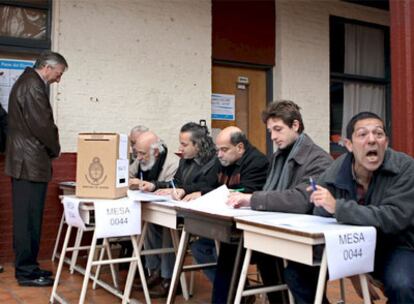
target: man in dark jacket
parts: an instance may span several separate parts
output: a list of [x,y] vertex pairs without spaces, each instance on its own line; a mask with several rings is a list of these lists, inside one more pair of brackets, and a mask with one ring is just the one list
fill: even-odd
[[15,275],[20,286],[49,286],[53,284],[52,272],[40,269],[37,260],[38,255],[44,206],[48,183],[52,176],[52,166],[51,161],[59,156],[60,152],[58,129],[54,122],[53,114],[49,99],[47,86],[55,82],[59,82],[68,65],[64,57],[57,53],[46,51],[40,55],[33,68],[27,68],[18,79],[12,88],[9,99],[9,119],[8,140],[6,151],[5,173],[12,177],[13,227],[13,240],[15,255]]
[[[273,154],[269,172],[263,189],[252,194],[234,193],[230,195],[228,204],[236,208],[244,206],[250,206],[255,210],[311,214],[314,206],[309,202],[309,195],[306,190],[309,184],[309,177],[316,178],[328,168],[332,161],[330,155],[312,141],[304,132],[304,126],[299,106],[293,102],[284,100],[271,103],[261,116],[270,133],[273,142],[279,149]],[[258,259],[258,267],[261,272],[268,273],[273,269],[274,277],[264,275],[263,280],[266,285],[275,285],[275,277],[279,271],[280,260],[269,256]],[[273,299],[273,295],[269,294],[270,303],[277,302],[277,298]]]
[[[269,163],[266,156],[249,143],[245,135],[239,128],[232,126],[224,129],[217,135],[216,142],[216,146],[218,159],[217,176],[217,182],[208,190],[212,190],[224,184],[231,190],[251,193],[262,188],[265,182],[267,169]],[[231,271],[232,263],[228,263],[228,252],[232,259],[234,257],[233,246],[223,243],[220,246],[220,259],[218,269],[220,278],[215,283],[216,269],[208,269],[204,271],[210,281],[217,285],[216,289],[224,290],[228,289],[229,281],[231,277]],[[209,239],[201,238],[191,245],[193,256],[198,263],[209,263],[216,262],[217,258],[214,241]]]
[[[373,276],[384,284],[384,291],[389,303],[414,303],[414,163],[414,159],[407,155],[388,148],[388,141],[382,119],[372,112],[361,112],[353,117],[348,124],[345,145],[349,153],[343,155],[335,161],[329,169],[318,180],[317,190],[312,192],[311,199],[315,205],[314,214],[335,217],[339,223],[356,225],[373,226],[377,229],[377,243]],[[292,292],[299,302],[312,302],[315,296],[315,281],[301,280],[292,283]],[[293,273],[290,277],[303,278],[307,275],[299,272]]]

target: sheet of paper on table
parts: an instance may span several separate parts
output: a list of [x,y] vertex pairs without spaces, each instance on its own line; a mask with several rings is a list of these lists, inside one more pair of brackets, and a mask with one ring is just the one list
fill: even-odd
[[250,210],[252,209],[249,207],[245,207],[236,209],[228,205],[227,206],[227,202],[230,192],[226,185],[223,185],[213,190],[194,200],[189,202],[175,202],[179,207],[218,215],[229,216],[235,217],[236,216],[241,216],[259,214],[267,214],[268,212]]
[[167,196],[157,195],[153,193],[139,190],[129,190],[128,189],[127,194],[129,198],[135,201],[150,202],[156,201],[160,202],[161,201],[168,202],[172,201],[172,197],[169,195]]

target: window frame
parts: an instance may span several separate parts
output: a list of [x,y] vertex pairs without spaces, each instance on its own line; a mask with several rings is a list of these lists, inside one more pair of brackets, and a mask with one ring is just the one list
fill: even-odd
[[0,51],[20,53],[39,53],[44,50],[47,50],[51,48],[51,30],[52,0],[46,0],[47,3],[44,4],[25,1],[0,0],[0,5],[12,6],[20,8],[39,9],[45,11],[47,16],[46,21],[46,38],[42,40],[37,39],[25,38],[21,38],[0,36]]
[[[329,28],[330,32],[330,62],[331,64],[332,44],[331,37],[334,26],[340,25],[351,24],[359,25],[383,30],[384,34],[384,77],[374,77],[354,74],[335,72],[332,71],[332,66],[330,63],[330,88],[333,83],[360,83],[378,85],[383,85],[385,88],[385,126],[391,145],[391,119],[392,115],[391,98],[391,76],[390,53],[390,30],[388,26],[351,19],[330,15],[330,24]],[[330,99],[330,116],[332,112],[332,104]],[[330,151],[332,155],[337,152]],[[331,88],[330,90],[330,96],[331,94]],[[330,127],[330,133],[331,131],[331,125]]]

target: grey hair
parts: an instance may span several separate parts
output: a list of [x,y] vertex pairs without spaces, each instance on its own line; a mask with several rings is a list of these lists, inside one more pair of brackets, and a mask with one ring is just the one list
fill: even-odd
[[158,149],[159,153],[161,154],[165,152],[165,146],[164,142],[160,139],[159,138],[156,142],[150,145],[150,149],[151,153],[156,149]]
[[130,134],[134,133],[135,132],[139,132],[141,133],[149,131],[149,128],[145,126],[141,125],[136,125],[138,126],[133,127],[130,132]]
[[35,63],[34,66],[35,69],[40,69],[49,65],[50,66],[54,67],[58,64],[65,66],[65,70],[68,69],[68,64],[65,58],[60,54],[55,52],[49,51],[43,51],[38,58]]

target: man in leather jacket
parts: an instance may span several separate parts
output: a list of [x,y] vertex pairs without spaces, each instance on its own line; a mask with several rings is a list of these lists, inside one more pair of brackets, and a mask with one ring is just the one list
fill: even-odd
[[50,271],[40,269],[37,259],[39,249],[44,206],[48,183],[52,177],[52,159],[57,158],[60,153],[58,129],[54,122],[53,114],[48,95],[48,85],[60,81],[62,75],[68,67],[66,60],[60,54],[49,51],[41,52],[33,68],[26,68],[14,85],[10,93],[8,114],[9,118],[8,138],[6,150],[5,173],[12,177],[13,229],[13,239],[15,255],[15,276],[20,286],[49,286],[53,284]]

